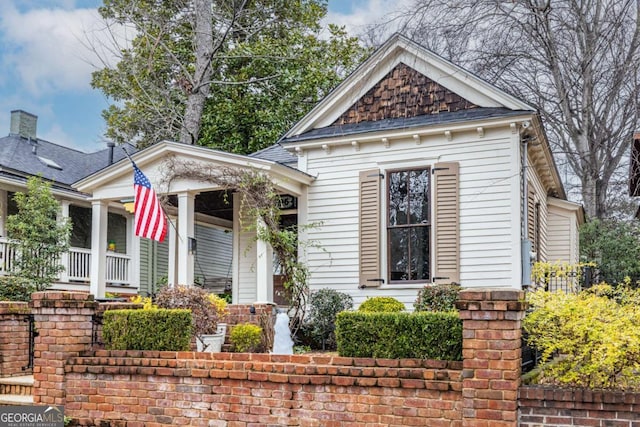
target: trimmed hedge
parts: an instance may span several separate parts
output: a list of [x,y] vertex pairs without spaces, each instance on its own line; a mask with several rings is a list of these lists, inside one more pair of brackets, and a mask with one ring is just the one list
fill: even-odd
[[447,312],[391,313],[343,312],[338,314],[336,324],[336,334],[339,355],[349,357],[371,357],[396,359],[403,358],[436,359],[445,360],[462,360],[462,322],[457,313]]
[[107,349],[114,350],[147,350],[170,351],[189,351],[192,334],[192,320],[191,311],[184,309],[158,309],[156,310],[107,310],[103,316],[103,340]]
[[392,297],[372,297],[367,299],[358,307],[358,311],[363,312],[399,312],[405,310],[405,305],[398,300]]

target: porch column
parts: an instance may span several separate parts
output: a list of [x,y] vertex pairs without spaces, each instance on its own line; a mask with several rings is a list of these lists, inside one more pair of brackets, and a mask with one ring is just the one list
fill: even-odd
[[6,237],[6,230],[5,223],[8,213],[7,207],[8,205],[8,191],[0,189],[0,236]]
[[[270,244],[259,239],[256,240],[256,293],[257,303],[264,303],[273,302],[273,250]],[[257,228],[258,232],[266,227],[265,223],[261,218],[257,218]]]
[[[65,268],[60,274],[60,278],[59,278],[61,282],[69,282],[69,274],[68,270],[69,264],[69,252],[68,250],[61,254],[60,259],[60,264]],[[64,221],[65,219],[69,220],[69,208],[70,202],[63,199],[60,203],[61,207],[61,211],[58,218],[58,222]]]
[[189,250],[189,240],[194,237],[194,221],[195,195],[187,192],[178,193],[178,257],[177,272],[178,284],[185,285],[193,285],[194,281],[194,252]]
[[94,200],[92,203],[92,224],[91,247],[90,289],[90,293],[96,298],[104,298],[106,287],[106,262],[108,210],[107,202],[100,200]]
[[135,230],[134,229],[134,216],[130,214],[126,214],[126,254],[129,258],[129,262],[128,281],[131,286],[136,286],[139,292],[140,284],[139,264],[140,256],[140,239],[134,237]]
[[[169,223],[168,238],[168,253],[167,280],[167,284],[171,287],[177,284],[177,235],[176,228]],[[178,224],[176,217],[169,217],[169,221],[176,225]]]

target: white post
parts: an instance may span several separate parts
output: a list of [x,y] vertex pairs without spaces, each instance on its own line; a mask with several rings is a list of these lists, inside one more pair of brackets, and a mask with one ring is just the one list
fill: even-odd
[[195,195],[187,192],[178,193],[178,264],[177,268],[178,274],[178,283],[182,285],[193,285],[194,281],[194,262],[195,256],[194,252],[189,250],[189,240],[194,237],[195,224],[194,223]]
[[[257,238],[256,245],[257,255],[256,264],[256,293],[257,303],[268,303],[273,301],[273,250],[270,244]],[[266,227],[266,225],[262,219],[258,217],[257,222],[257,227],[256,229],[258,232]]]
[[90,293],[97,298],[104,298],[106,290],[106,264],[108,209],[107,202],[100,200],[94,200],[92,203],[92,224],[91,249]]
[[[69,251],[66,251],[60,255],[60,264],[65,268],[60,274],[59,280],[64,283],[69,282],[68,272],[69,262]],[[61,211],[59,215],[58,220],[60,222],[65,220],[69,220],[69,210],[70,202],[63,199],[60,203],[61,207]]]
[[134,221],[134,216],[131,214],[126,214],[126,234],[127,238],[126,243],[126,253],[129,257],[129,265],[128,278],[131,285],[137,287],[139,292],[140,286],[139,261],[140,259],[140,238],[135,238]]
[[167,282],[168,286],[171,287],[175,286],[177,283],[177,241],[178,239],[176,230],[177,224],[177,217],[169,217],[168,242],[168,251]]
[[7,210],[8,202],[8,191],[0,189],[0,236],[6,236],[6,228],[5,223],[8,213],[8,208]]

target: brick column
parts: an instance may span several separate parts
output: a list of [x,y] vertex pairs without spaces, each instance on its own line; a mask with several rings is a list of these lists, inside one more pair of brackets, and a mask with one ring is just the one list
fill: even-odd
[[28,316],[30,312],[28,305],[24,302],[0,302],[0,376],[5,377],[18,376],[32,373],[29,363],[29,327]]
[[91,350],[92,318],[98,304],[91,294],[79,292],[45,291],[32,294],[31,305],[36,327],[39,334],[35,339],[34,354],[34,384],[33,395],[35,404],[65,405],[65,388],[64,367],[66,362],[69,358],[79,356],[81,352]]
[[456,304],[463,322],[463,407],[462,426],[467,427],[517,427],[517,397],[521,373],[521,324],[525,311],[524,292],[515,290],[480,289],[462,291]]

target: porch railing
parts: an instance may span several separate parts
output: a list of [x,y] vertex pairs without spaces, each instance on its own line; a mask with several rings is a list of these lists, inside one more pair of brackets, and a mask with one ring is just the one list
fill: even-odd
[[[68,252],[67,257],[63,257],[66,261],[65,271],[64,275],[68,280],[80,282],[90,282],[91,249],[71,247]],[[128,255],[110,252],[106,256],[106,282],[124,285],[131,285],[130,268],[131,260]],[[13,271],[17,255],[17,244],[5,238],[0,238],[0,275],[6,275]]]

